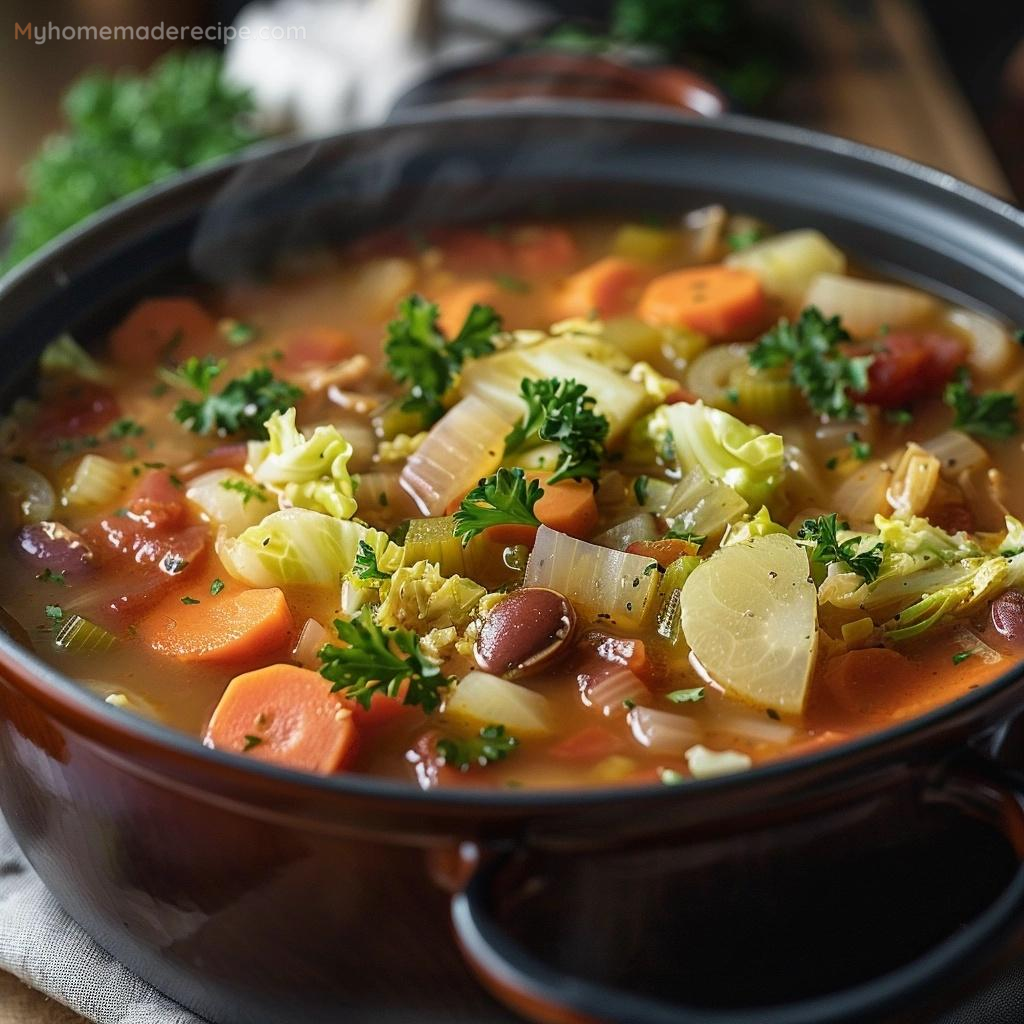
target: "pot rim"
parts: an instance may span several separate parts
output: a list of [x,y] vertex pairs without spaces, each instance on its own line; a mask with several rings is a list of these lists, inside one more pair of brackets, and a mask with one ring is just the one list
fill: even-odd
[[[480,788],[420,790],[410,783],[364,774],[313,775],[205,747],[197,738],[110,705],[0,630],[0,668],[13,686],[79,730],[111,734],[214,769],[299,790],[374,800],[416,802],[438,810],[477,809],[547,811],[569,804],[587,808],[626,801],[659,801],[770,787],[788,776],[830,773],[847,762],[885,758],[886,749],[924,738],[987,706],[997,706],[1009,687],[1024,676],[1024,659],[975,691],[903,723],[855,737],[825,749],[771,762],[734,775],[686,782],[678,786],[654,784],[525,790]],[[809,129],[733,114],[705,120],[693,118],[659,105],[608,100],[527,99],[491,102],[468,100],[446,105],[408,110],[381,124],[317,137],[260,142],[229,158],[183,172],[113,203],[57,237],[0,278],[0,302],[27,284],[53,285],[67,274],[61,258],[129,213],[141,213],[171,196],[234,174],[237,169],[283,154],[316,150],[350,139],[437,123],[470,124],[477,120],[602,119],[620,123],[689,123],[710,134],[782,143],[811,153],[890,172],[980,208],[1024,230],[1024,212],[990,193],[909,158]]]

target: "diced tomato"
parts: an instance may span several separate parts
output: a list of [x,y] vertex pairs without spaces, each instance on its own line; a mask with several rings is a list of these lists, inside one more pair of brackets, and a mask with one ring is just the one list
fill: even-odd
[[402,720],[423,719],[423,713],[420,708],[403,703],[406,683],[397,697],[389,697],[383,694],[374,694],[368,709],[355,701],[345,701],[353,712],[353,718],[361,733],[371,733],[387,727]]
[[591,726],[569,736],[552,746],[549,750],[550,755],[560,760],[571,761],[596,761],[619,752],[624,748],[625,744],[622,738],[603,726]]
[[35,433],[43,440],[78,437],[100,432],[118,417],[120,412],[119,404],[111,391],[102,386],[86,383],[80,383],[49,398],[41,408],[35,424]]
[[[895,333],[887,336],[879,342],[869,372],[869,386],[863,397],[864,402],[887,408],[901,407],[920,399],[939,394],[966,359],[965,346],[957,339],[934,333],[925,334]],[[857,346],[851,352],[862,354],[867,350],[862,346]]]
[[286,333],[281,340],[281,347],[284,353],[283,368],[287,370],[295,370],[310,366],[336,363],[352,353],[353,345],[351,337],[344,331],[326,326],[313,326]]
[[578,258],[578,249],[570,233],[565,228],[550,226],[525,226],[512,233],[513,256],[517,271],[526,276],[555,274],[567,270]]

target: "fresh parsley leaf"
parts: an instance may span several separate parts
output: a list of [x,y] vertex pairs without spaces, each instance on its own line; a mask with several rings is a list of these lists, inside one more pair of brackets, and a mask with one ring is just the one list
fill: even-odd
[[111,426],[108,433],[109,439],[121,439],[140,436],[145,432],[145,428],[132,419],[127,417],[123,417],[115,421]]
[[436,421],[444,412],[443,397],[453,384],[456,376],[465,361],[494,351],[492,335],[501,329],[501,320],[492,307],[477,304],[473,305],[461,329],[454,339],[448,341],[438,322],[440,308],[416,293],[399,302],[399,316],[388,325],[384,349],[388,370],[396,381],[409,386],[409,393],[400,406],[403,410],[418,413],[427,426]]
[[253,324],[232,319],[225,319],[218,325],[221,333],[230,346],[235,347],[244,346],[256,338],[258,332]]
[[977,436],[995,439],[1006,439],[1019,431],[1018,417],[1019,405],[1016,395],[1010,392],[990,391],[979,394],[972,393],[970,380],[967,375],[961,375],[958,379],[950,382],[945,389],[944,400],[954,411],[954,427]]
[[59,605],[53,604],[47,604],[44,609],[45,614],[52,622],[57,623],[63,619],[64,615],[63,609]]
[[361,580],[388,580],[392,575],[381,570],[378,564],[376,553],[372,547],[364,540],[360,540],[353,567],[354,574]]
[[65,571],[55,572],[47,567],[41,573],[37,574],[36,579],[45,582],[53,583],[62,586],[66,585]]
[[641,475],[636,477],[633,483],[633,491],[638,505],[643,506],[646,504],[649,488],[649,478],[645,475]]
[[851,431],[846,436],[847,443],[849,444],[852,457],[860,461],[865,461],[872,455],[872,447],[870,443],[861,440],[857,432]]
[[705,693],[705,687],[692,688],[676,690],[665,694],[666,699],[676,704],[698,702],[704,699]]
[[268,368],[256,368],[229,382],[219,394],[210,394],[210,384],[213,378],[208,372],[195,377],[194,384],[203,395],[202,401],[181,400],[174,410],[175,418],[195,433],[205,436],[219,430],[228,433],[242,433],[253,438],[266,438],[265,422],[273,412],[284,412],[302,397],[302,391],[287,381],[277,379]]
[[264,742],[263,738],[255,735],[247,734],[244,738],[243,752],[248,752],[250,751]]
[[452,680],[441,673],[440,668],[420,651],[417,634],[398,628],[385,631],[375,623],[371,607],[365,604],[357,617],[349,621],[335,620],[334,625],[339,637],[347,646],[325,645],[319,652],[321,663],[320,673],[332,683],[332,692],[340,692],[369,709],[373,695],[379,692],[391,697],[400,696],[403,683],[408,682],[403,700],[404,704],[420,706],[428,714],[438,709],[441,699],[440,691],[451,684]]
[[189,596],[185,596],[180,599],[183,605],[196,605],[201,604],[199,600]]
[[528,480],[521,468],[510,469],[502,467],[495,474],[480,481],[477,487],[470,491],[454,515],[454,536],[462,538],[463,546],[488,527],[499,525],[540,526],[539,521],[533,511],[537,501],[544,493],[536,479]]
[[965,661],[977,652],[973,649],[959,652],[953,655],[951,660],[954,665],[958,665]]
[[887,421],[895,425],[904,426],[910,425],[914,419],[913,413],[908,409],[891,409],[885,411],[885,417]]
[[192,356],[174,370],[173,375],[180,385],[199,391],[204,396],[208,395],[213,381],[223,370],[225,363],[221,360],[211,356],[200,357]]
[[226,479],[221,482],[221,487],[226,490],[238,492],[243,496],[243,506],[248,504],[250,500],[257,500],[265,503],[268,499],[265,489],[262,485],[253,485],[242,479]]
[[523,379],[520,394],[526,405],[525,415],[506,437],[505,456],[510,455],[543,442],[558,442],[563,456],[548,482],[553,484],[565,479],[597,479],[605,453],[604,444],[609,431],[609,423],[605,416],[594,413],[595,399],[587,394],[586,387],[573,379],[550,378],[543,380]]
[[210,587],[210,591],[211,596],[218,596],[225,588],[225,584],[223,580],[219,578],[215,578],[211,583]]
[[839,346],[851,338],[836,315],[826,320],[816,307],[806,307],[795,324],[785,319],[761,337],[749,354],[750,365],[756,369],[770,369],[789,366],[792,383],[801,390],[813,410],[835,419],[853,419],[859,414],[859,408],[852,395],[868,390],[868,370],[874,357],[870,355],[847,357]]
[[694,532],[670,527],[665,534],[663,539],[670,540],[679,540],[688,541],[694,544],[699,548],[706,542],[707,536],[703,535],[699,535]]
[[437,741],[436,750],[446,765],[465,771],[474,766],[484,766],[506,758],[519,744],[515,737],[507,734],[504,725],[491,724],[481,728],[477,736],[466,739],[441,738]]
[[804,521],[798,535],[815,544],[811,555],[812,561],[826,565],[835,562],[843,563],[867,582],[876,580],[881,568],[883,545],[880,541],[869,550],[862,552],[858,551],[860,541],[856,537],[840,543],[837,534],[841,528],[836,512]]

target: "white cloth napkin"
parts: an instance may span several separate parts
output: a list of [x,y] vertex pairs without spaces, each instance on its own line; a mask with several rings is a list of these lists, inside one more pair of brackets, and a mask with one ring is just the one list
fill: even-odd
[[25,859],[1,815],[0,818],[0,968],[97,1024],[203,1024],[202,1020],[150,987],[100,948],[58,905]]

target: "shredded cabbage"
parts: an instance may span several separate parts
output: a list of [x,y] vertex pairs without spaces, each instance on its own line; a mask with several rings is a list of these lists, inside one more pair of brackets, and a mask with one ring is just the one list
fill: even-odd
[[730,524],[721,542],[721,547],[776,533],[787,533],[787,529],[773,521],[767,508],[763,505],[753,517],[745,517]]
[[1007,557],[1012,557],[1024,551],[1024,523],[1012,516],[1006,516],[1006,534],[999,546],[999,553]]
[[278,491],[290,505],[323,513],[341,519],[350,519],[357,509],[353,481],[347,467],[353,449],[334,425],[318,426],[308,439],[295,426],[296,410],[292,407],[283,413],[276,412],[264,423],[270,439],[265,442],[249,442],[248,461],[254,480]]
[[295,507],[271,513],[258,524],[245,530],[236,538],[230,538],[222,528],[217,540],[217,552],[226,570],[234,577],[252,586],[261,587],[295,584],[337,585],[341,576],[352,570],[360,539],[372,540],[375,532],[360,524],[308,509]]
[[665,416],[668,422],[678,462],[684,473],[698,467],[729,485],[750,503],[764,502],[782,480],[784,469],[784,444],[781,435],[764,432],[760,427],[748,425],[725,411],[706,406],[702,401],[691,404],[679,403],[666,407]]
[[450,627],[462,628],[472,619],[479,600],[486,592],[485,588],[470,579],[458,576],[443,577],[436,562],[420,561],[411,566],[399,568],[381,586],[382,601],[376,612],[375,620],[384,629],[399,627],[423,632]]

